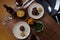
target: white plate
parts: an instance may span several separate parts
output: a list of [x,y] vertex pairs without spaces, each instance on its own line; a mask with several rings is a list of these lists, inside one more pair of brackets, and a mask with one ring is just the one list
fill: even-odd
[[[30,5],[28,9],[28,12],[29,16],[35,19],[37,19],[41,18],[44,14],[44,8],[42,7],[43,6],[37,3],[34,3]],[[35,6],[37,9],[41,7],[42,8],[42,12],[39,12],[39,14],[40,15],[36,16],[32,14],[32,11]]]
[[[30,33],[30,26],[25,22],[21,21],[21,22],[16,23],[13,28],[13,33],[16,38],[20,39],[24,39],[28,37]],[[24,30],[25,36],[23,37],[19,34],[23,31],[20,31],[20,27],[23,26],[25,27],[25,32]]]

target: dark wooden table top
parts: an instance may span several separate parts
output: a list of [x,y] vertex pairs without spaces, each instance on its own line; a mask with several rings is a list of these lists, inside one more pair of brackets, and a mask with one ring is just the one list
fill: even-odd
[[[44,30],[41,32],[40,33],[36,33],[37,35],[41,40],[60,40],[60,25],[58,25],[55,21],[48,13],[45,13],[43,17],[40,20],[44,24]],[[8,22],[7,27],[9,27],[9,29],[11,29],[11,31],[14,24],[16,23],[19,21],[18,19],[16,20],[15,19],[11,20]],[[18,20],[18,21],[17,20]]]
[[[45,15],[39,20],[43,22],[44,26],[44,30],[42,32],[38,33],[36,33],[37,35],[37,37],[38,35],[41,40],[60,40],[60,25],[58,25],[48,13],[43,14]],[[1,12],[0,17],[2,17],[2,16],[7,14],[5,13],[7,13],[5,9],[3,10],[4,7],[3,6],[4,2],[5,3],[10,6],[13,7],[14,3],[15,5],[15,0],[10,1],[12,0],[0,0],[0,6],[1,4],[0,9],[1,9],[0,12]],[[9,21],[6,26],[7,27],[12,31],[13,25],[19,21],[19,19],[13,19]],[[2,13],[3,13],[3,14],[2,15]],[[17,22],[17,20],[18,20],[18,21]],[[13,35],[13,37],[14,37],[14,36]],[[12,38],[12,40],[13,40],[13,39]]]
[[53,19],[53,18],[46,13],[45,13],[44,17],[40,20],[44,23],[44,31],[43,31],[40,33],[39,33],[41,40],[60,40],[60,27]]

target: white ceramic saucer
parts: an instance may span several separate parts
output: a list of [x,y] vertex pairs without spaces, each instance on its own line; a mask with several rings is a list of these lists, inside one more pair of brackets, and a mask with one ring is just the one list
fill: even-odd
[[[30,33],[30,26],[25,22],[21,21],[17,23],[16,23],[13,28],[13,33],[16,38],[20,39],[24,39],[28,37]],[[20,29],[21,26],[24,26],[25,28],[25,32],[24,30],[25,35],[23,38],[20,34],[22,31]]]

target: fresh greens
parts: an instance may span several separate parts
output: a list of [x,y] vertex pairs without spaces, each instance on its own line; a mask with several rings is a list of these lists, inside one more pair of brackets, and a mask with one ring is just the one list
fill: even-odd
[[41,31],[43,27],[43,24],[41,23],[35,23],[35,26],[34,26],[36,30],[37,31]]

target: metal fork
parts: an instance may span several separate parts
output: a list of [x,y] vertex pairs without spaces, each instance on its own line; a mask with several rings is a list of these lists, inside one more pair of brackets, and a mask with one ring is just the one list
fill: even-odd
[[33,0],[29,0],[24,4],[22,5],[24,6],[30,2],[31,1]]
[[30,0],[25,4],[24,3],[23,8],[27,8],[33,1],[34,3],[34,0]]

